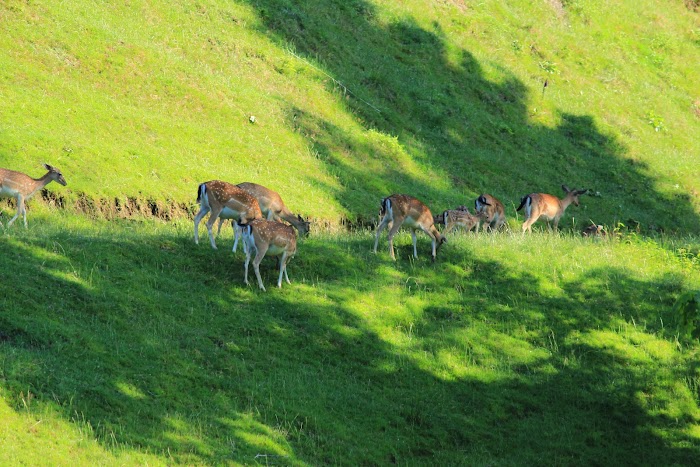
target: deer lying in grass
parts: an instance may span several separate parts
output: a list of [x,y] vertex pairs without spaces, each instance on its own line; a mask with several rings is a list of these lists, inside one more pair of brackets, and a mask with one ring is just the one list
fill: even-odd
[[[206,224],[212,248],[217,249],[212,231],[212,227],[217,218],[232,219],[244,224],[256,219],[262,218],[262,213],[255,197],[238,187],[226,182],[216,180],[199,184],[197,200],[200,204],[200,209],[194,220],[194,235],[195,243],[198,244],[198,227],[201,220],[207,213],[212,212]],[[238,241],[237,235],[234,241],[233,251],[235,252]]]
[[[268,220],[285,221],[291,224],[299,233],[300,237],[308,236],[310,228],[310,223],[298,215],[293,214],[286,206],[281,197],[278,193],[264,186],[250,182],[245,182],[235,185],[253,196],[257,200],[264,218]],[[232,221],[235,240],[233,245],[237,244],[239,232],[236,221]],[[218,225],[218,234],[225,219],[220,218]]]
[[25,202],[37,192],[53,181],[65,186],[67,182],[59,170],[51,165],[42,164],[48,171],[44,176],[38,179],[34,179],[23,173],[7,169],[0,168],[0,198],[6,197],[11,198],[15,198],[17,207],[17,212],[13,218],[8,222],[7,226],[10,227],[19,216],[22,215],[25,228],[27,228],[26,211]]
[[503,226],[506,221],[504,206],[502,202],[496,198],[488,194],[481,194],[475,201],[475,212],[480,215],[483,221],[481,227],[482,232],[487,229],[491,231],[498,231]]
[[531,225],[541,217],[547,219],[550,232],[552,228],[549,222],[553,220],[554,230],[557,231],[559,221],[562,216],[569,205],[573,203],[575,206],[579,206],[579,196],[586,193],[588,189],[580,190],[570,190],[566,185],[562,185],[562,189],[566,192],[566,196],[562,200],[553,195],[542,193],[532,193],[523,197],[517,211],[525,207],[526,219],[522,226],[522,232],[531,231]]
[[441,245],[447,241],[435,227],[433,217],[428,207],[417,199],[407,195],[395,194],[382,200],[380,213],[383,217],[377,229],[374,248],[376,254],[380,234],[387,226],[391,224],[388,235],[390,256],[396,261],[393,245],[393,238],[401,226],[405,225],[411,229],[414,253],[414,257],[417,258],[417,242],[416,231],[420,230],[430,237],[432,242],[432,260],[435,261],[437,251]]
[[260,263],[266,254],[280,257],[279,261],[280,271],[277,286],[281,288],[283,274],[287,283],[290,284],[287,272],[287,262],[295,255],[297,246],[296,233],[291,226],[279,222],[262,219],[256,219],[244,224],[240,224],[244,241],[247,246],[246,252],[244,283],[249,284],[248,277],[248,267],[253,251],[255,251],[255,257],[253,261],[253,266],[258,282],[259,287],[264,291],[266,290],[262,281],[259,269]]
[[582,232],[582,236],[587,237],[603,237],[607,235],[607,233],[603,225],[598,225],[594,223],[586,227]]

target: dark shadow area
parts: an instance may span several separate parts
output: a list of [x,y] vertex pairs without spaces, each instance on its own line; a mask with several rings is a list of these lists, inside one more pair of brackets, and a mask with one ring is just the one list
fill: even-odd
[[[449,189],[437,188],[428,181],[407,173],[401,160],[397,160],[392,145],[366,139],[361,143],[355,136],[297,108],[289,108],[289,124],[308,138],[310,147],[326,162],[329,173],[337,176],[343,186],[339,190],[327,189],[356,217],[351,222],[371,222],[379,199],[393,192],[407,192],[422,199],[436,211],[470,202],[481,192],[490,192],[506,204],[509,217],[525,193],[546,192],[562,197],[561,183],[578,188],[590,188],[599,196],[584,199],[582,209],[567,215],[612,226],[620,221],[637,223],[643,232],[688,233],[700,230],[700,219],[688,198],[669,197],[655,190],[655,180],[644,165],[625,157],[626,149],[614,137],[600,132],[591,116],[560,113],[560,123],[553,129],[534,122],[531,114],[537,106],[537,96],[528,96],[527,86],[506,69],[494,63],[486,64],[502,74],[500,83],[486,80],[482,64],[467,50],[447,52],[445,34],[436,23],[429,31],[409,18],[387,25],[378,20],[372,4],[361,0],[348,1],[330,0],[311,2],[281,0],[249,0],[264,22],[264,33],[272,35],[282,46],[291,47],[298,55],[318,64],[335,79],[328,84],[365,128],[376,130],[395,141],[423,168],[449,177]],[[542,53],[534,45],[529,52],[542,60]]]
[[[343,463],[378,465],[395,463],[458,464],[629,464],[632,449],[635,465],[691,465],[700,455],[698,441],[686,432],[699,421],[687,417],[673,420],[653,414],[640,397],[669,382],[664,367],[636,360],[614,346],[598,346],[582,337],[617,327],[619,321],[645,323],[650,332],[663,332],[655,317],[677,295],[676,281],[643,282],[616,268],[594,271],[561,285],[566,294],[546,294],[534,276],[476,259],[472,251],[453,248],[433,266],[426,255],[415,262],[404,261],[411,251],[404,235],[397,244],[400,261],[388,264],[386,252],[372,256],[367,239],[307,240],[300,246],[305,252],[288,265],[293,285],[275,290],[275,261],[266,259],[262,268],[268,294],[242,286],[243,256],[230,254],[230,231],[219,242],[219,252],[188,237],[128,234],[121,238],[66,232],[44,239],[0,238],[0,255],[5,263],[0,272],[0,382],[19,409],[22,395],[30,391],[38,401],[56,405],[74,423],[89,423],[104,449],[114,448],[114,440],[127,448],[168,454],[175,462],[220,464],[227,462],[325,465]],[[405,346],[393,346],[370,319],[357,312],[366,294],[380,294],[409,310],[412,297],[435,297],[432,305],[394,316],[388,307],[389,331],[404,335]],[[697,363],[674,366],[680,378],[697,375]],[[417,356],[436,362],[434,372],[422,367]],[[422,239],[419,248],[427,253],[427,242]]]

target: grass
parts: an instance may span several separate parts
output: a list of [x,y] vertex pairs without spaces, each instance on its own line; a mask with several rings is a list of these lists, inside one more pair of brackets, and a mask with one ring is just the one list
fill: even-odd
[[[666,238],[593,241],[566,235],[454,236],[431,266],[428,241],[420,240],[418,260],[412,260],[409,235],[397,237],[398,262],[389,260],[385,237],[379,254],[372,255],[373,233],[321,234],[305,240],[289,268],[293,285],[263,293],[242,284],[243,257],[226,251],[232,240],[227,231],[218,251],[193,243],[191,222],[104,221],[50,212],[36,214],[29,230],[7,230],[0,241],[3,252],[0,353],[5,422],[2,435],[13,441],[3,449],[4,458],[17,463],[68,463],[74,456],[107,464],[180,463],[190,464],[267,463],[300,465],[414,463],[625,463],[628,447],[634,446],[644,463],[692,464],[700,448],[698,397],[697,345],[678,339],[671,310],[675,297],[698,282],[700,272],[683,251],[697,251],[697,242]],[[262,267],[265,283],[271,286],[276,278],[274,260],[265,260]]]
[[[700,454],[700,372],[697,342],[679,333],[673,303],[698,289],[700,210],[698,149],[700,31],[693,2],[675,1],[425,2],[252,0],[103,3],[8,0],[0,7],[0,165],[39,177],[41,161],[60,167],[68,182],[29,202],[28,230],[19,225],[0,231],[0,458],[11,464],[88,464],[465,465],[600,464],[693,465]],[[191,240],[196,184],[211,179],[258,182],[278,190],[292,210],[313,218],[313,230],[288,268],[293,285],[277,289],[274,261],[265,259],[262,268],[268,294],[243,285],[243,257],[230,253],[231,232],[226,229],[218,252]],[[594,192],[566,212],[559,235],[537,228],[533,235],[453,236],[432,265],[424,237],[415,261],[408,234],[396,236],[397,262],[390,261],[385,236],[374,256],[372,232],[361,227],[375,223],[380,198],[396,191],[420,197],[437,213],[489,192],[504,201],[511,232],[519,232],[518,202],[528,192],[560,193],[561,184]],[[582,239],[577,232],[591,220],[617,234],[608,240]],[[0,217],[5,224],[14,208],[2,201]]]

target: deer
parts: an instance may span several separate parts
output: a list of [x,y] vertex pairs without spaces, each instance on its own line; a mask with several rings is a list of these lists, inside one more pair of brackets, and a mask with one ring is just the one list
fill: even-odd
[[550,232],[552,229],[550,223],[553,219],[554,231],[557,231],[559,221],[562,216],[569,205],[573,203],[575,206],[579,206],[579,196],[588,192],[588,189],[580,190],[570,190],[566,185],[562,185],[562,189],[565,191],[566,195],[562,200],[553,195],[542,193],[532,193],[523,197],[519,206],[516,210],[519,211],[525,206],[526,219],[522,226],[523,235],[527,231],[531,232],[531,227],[541,216],[547,219]]
[[[200,184],[198,188],[197,201],[200,205],[200,209],[194,220],[194,235],[195,243],[199,244],[198,226],[202,219],[210,211],[210,216],[206,223],[212,249],[217,249],[212,231],[212,227],[217,218],[234,219],[242,224],[246,224],[252,220],[262,218],[262,213],[256,198],[240,188],[225,181],[214,180]],[[234,241],[233,251],[236,251],[238,240],[237,235]]]
[[[278,221],[283,220],[290,223],[299,233],[300,238],[308,236],[310,228],[310,223],[298,215],[293,214],[286,206],[281,197],[278,193],[264,186],[250,182],[244,182],[236,185],[257,199],[264,218]],[[237,243],[239,232],[236,226],[236,222],[232,221],[235,239],[234,244]],[[218,225],[218,232],[220,232],[224,219],[220,218]]]
[[21,172],[0,168],[0,197],[15,198],[17,207],[17,212],[13,218],[8,221],[7,227],[9,228],[20,215],[22,215],[25,228],[27,228],[26,209],[25,202],[35,194],[51,182],[54,181],[65,187],[67,183],[60,170],[44,162],[43,166],[48,172],[39,179],[35,179]]
[[489,194],[481,194],[475,201],[475,212],[480,215],[483,221],[481,225],[481,230],[482,232],[488,229],[490,231],[497,231],[505,224],[506,220],[504,206],[501,201]]
[[252,220],[246,224],[239,223],[244,241],[247,245],[246,250],[245,270],[244,283],[249,286],[248,271],[252,252],[255,251],[255,257],[253,261],[253,266],[258,282],[259,288],[266,292],[259,270],[259,265],[266,254],[279,257],[279,264],[280,270],[277,285],[281,289],[283,275],[287,283],[291,284],[287,272],[287,263],[296,253],[297,245],[296,232],[290,225],[261,218]]
[[401,194],[394,194],[381,200],[381,212],[383,217],[377,228],[374,249],[376,254],[380,235],[387,226],[391,224],[388,235],[390,256],[395,262],[396,258],[393,245],[393,238],[403,224],[411,229],[413,243],[414,257],[418,259],[417,250],[417,242],[416,231],[420,230],[430,237],[432,245],[432,260],[435,261],[437,252],[441,245],[448,240],[437,230],[434,224],[434,219],[428,207],[416,198]]
[[592,222],[591,225],[587,226],[582,232],[582,237],[603,237],[607,236],[607,232],[603,225],[598,225]]
[[441,217],[445,226],[444,234],[448,234],[458,227],[463,227],[467,233],[475,228],[478,230],[478,226],[480,221],[480,216],[471,214],[467,208],[463,206],[461,206],[453,210],[447,210],[438,216],[438,220]]

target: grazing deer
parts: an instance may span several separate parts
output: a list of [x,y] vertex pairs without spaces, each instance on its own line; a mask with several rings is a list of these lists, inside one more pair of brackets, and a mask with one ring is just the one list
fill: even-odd
[[[198,244],[198,227],[201,220],[207,213],[212,212],[206,224],[212,248],[217,249],[212,231],[212,227],[217,218],[234,219],[242,224],[246,224],[254,219],[262,218],[262,213],[256,199],[251,195],[237,186],[217,180],[199,184],[197,200],[200,204],[200,209],[194,220],[194,233],[195,243]],[[233,251],[235,252],[238,240],[237,235],[234,241]]]
[[548,222],[554,220],[554,230],[558,230],[558,223],[568,206],[573,203],[575,206],[579,206],[579,196],[586,193],[588,189],[580,190],[570,190],[566,185],[562,185],[562,189],[566,192],[566,196],[562,200],[553,195],[542,193],[532,193],[523,197],[517,211],[525,207],[526,219],[521,227],[524,234],[526,230],[531,232],[531,225],[544,215]]
[[291,226],[279,222],[262,219],[251,220],[247,225],[240,224],[244,241],[247,245],[245,267],[245,283],[249,285],[248,276],[248,268],[252,252],[256,251],[253,266],[258,282],[259,287],[264,291],[266,290],[262,281],[259,269],[260,263],[266,254],[279,257],[280,271],[277,286],[281,288],[283,274],[287,283],[290,284],[287,272],[287,263],[296,254],[296,233]]
[[435,228],[433,217],[428,207],[416,198],[400,194],[394,194],[382,200],[381,207],[382,220],[377,229],[374,248],[376,254],[380,233],[390,224],[388,236],[390,254],[392,259],[396,260],[393,245],[393,238],[401,226],[405,225],[411,229],[414,252],[414,257],[417,258],[417,245],[416,231],[421,230],[432,239],[432,260],[435,261],[437,249],[448,240]]
[[472,215],[468,209],[460,209],[462,206],[454,210],[447,210],[442,213],[442,218],[446,227],[444,231],[445,234],[449,233],[457,227],[463,227],[468,232],[476,227],[478,229],[480,218],[478,215]]
[[[248,182],[244,182],[236,185],[257,199],[259,205],[264,218],[278,221],[283,220],[288,222],[298,230],[300,237],[308,236],[310,228],[310,223],[298,215],[293,214],[286,206],[281,197],[278,193],[264,186],[254,183]],[[233,243],[237,243],[239,232],[235,221],[233,221],[234,235],[236,239]],[[219,219],[218,229],[219,233],[224,219]]]
[[498,231],[503,226],[506,221],[504,206],[502,202],[496,198],[488,194],[481,194],[475,201],[475,210],[477,214],[481,216],[483,221],[481,227],[482,232],[487,229],[491,231]]
[[25,201],[33,196],[37,192],[53,181],[65,186],[67,183],[60,171],[56,168],[47,164],[43,164],[48,171],[44,176],[38,179],[34,179],[23,173],[7,169],[0,168],[0,197],[16,198],[17,212],[13,218],[7,224],[9,228],[17,218],[22,214],[25,228],[27,228],[26,211]]

